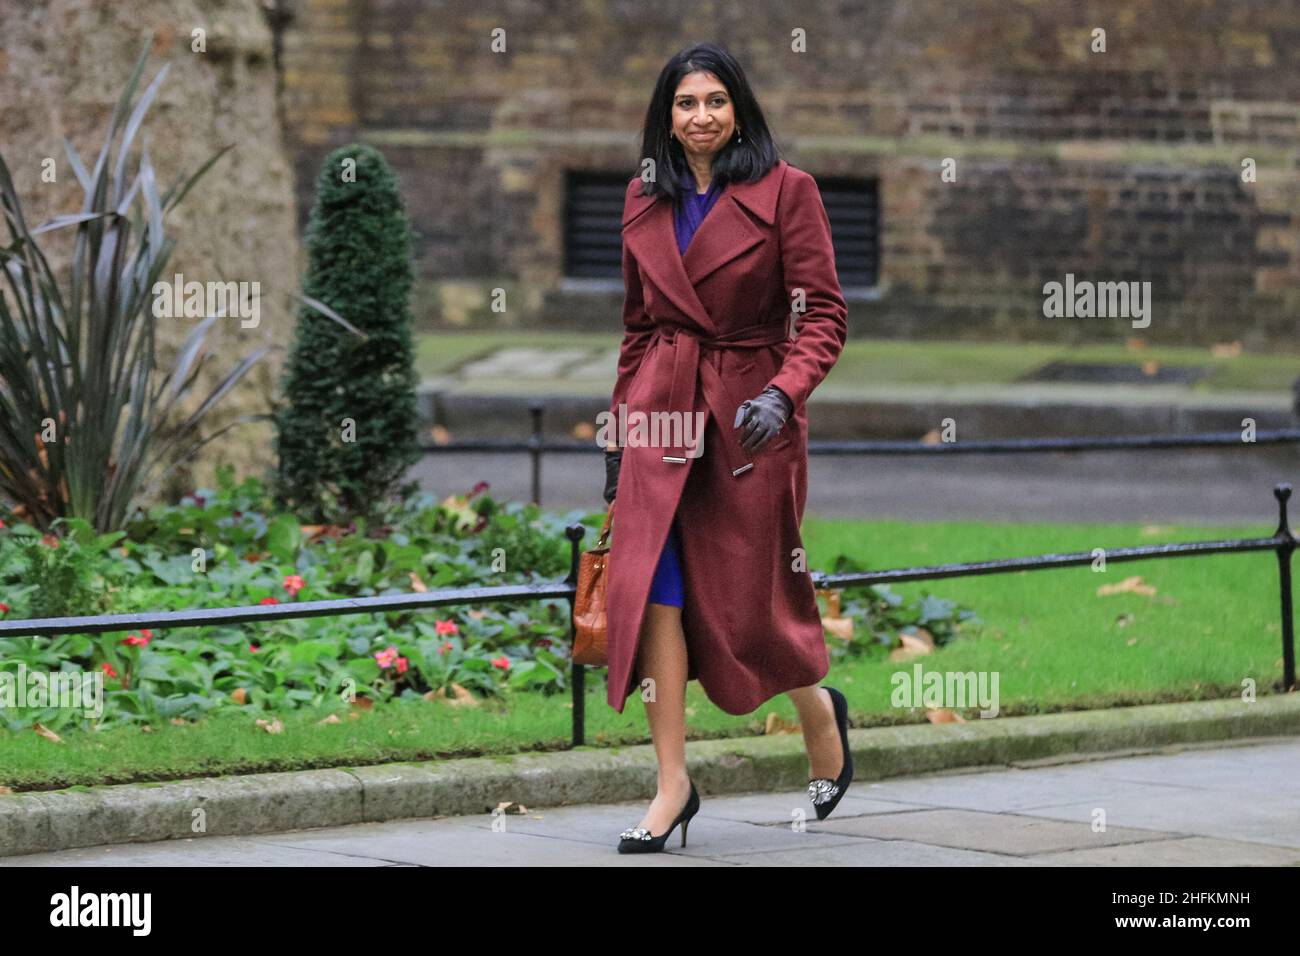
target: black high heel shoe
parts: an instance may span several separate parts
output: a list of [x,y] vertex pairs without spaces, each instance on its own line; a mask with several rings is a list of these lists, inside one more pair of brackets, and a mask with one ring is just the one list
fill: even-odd
[[808,794],[813,803],[819,820],[824,820],[835,808],[853,779],[854,767],[847,735],[848,729],[848,704],[842,693],[833,687],[825,686],[833,701],[836,721],[840,734],[843,757],[843,765],[839,776],[834,780],[827,778],[816,778],[809,781]]
[[700,805],[699,797],[692,780],[690,794],[683,809],[666,832],[658,836],[652,836],[647,829],[639,827],[625,829],[620,835],[619,853],[659,852],[663,850],[666,841],[678,824],[681,823],[681,847],[686,846],[687,828],[692,817],[698,812]]

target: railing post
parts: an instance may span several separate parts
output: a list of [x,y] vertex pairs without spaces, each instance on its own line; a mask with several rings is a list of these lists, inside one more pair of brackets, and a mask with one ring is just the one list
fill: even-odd
[[[585,742],[585,665],[571,662],[572,714],[572,731],[573,747],[582,746]],[[566,581],[576,587],[578,579],[580,555],[579,543],[585,534],[587,528],[580,524],[566,526],[566,534],[571,544],[571,563],[569,575]],[[569,597],[570,609],[570,650],[571,654],[576,642],[576,624],[574,618],[576,607],[576,594]]]
[[1279,524],[1275,535],[1279,541],[1276,551],[1279,567],[1279,574],[1281,609],[1281,629],[1283,645],[1283,692],[1290,692],[1296,689],[1295,653],[1292,591],[1291,586],[1291,556],[1296,548],[1296,538],[1289,527],[1286,508],[1292,489],[1290,483],[1278,483],[1273,490],[1279,506]]
[[535,400],[530,403],[529,408],[532,418],[532,438],[530,444],[530,449],[532,472],[531,478],[532,488],[532,502],[540,507],[541,501],[541,445],[543,437],[542,420],[544,406],[541,401]]

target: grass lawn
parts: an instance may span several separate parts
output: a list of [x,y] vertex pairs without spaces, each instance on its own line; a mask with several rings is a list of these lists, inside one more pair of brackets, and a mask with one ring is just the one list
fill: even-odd
[[[1011,382],[1052,360],[1089,363],[1128,363],[1136,366],[1150,359],[1167,366],[1208,366],[1212,371],[1190,388],[1193,392],[1256,391],[1289,391],[1300,369],[1300,353],[1244,353],[1235,357],[1214,357],[1207,348],[1155,345],[1131,351],[1122,344],[1076,346],[1050,344],[880,340],[850,338],[840,359],[827,378],[827,384],[862,382],[944,385],[994,384]],[[448,374],[466,362],[505,347],[617,349],[620,339],[616,334],[564,332],[502,332],[426,333],[418,337],[418,369],[424,377]]]
[[[1281,676],[1281,651],[1276,562],[1272,551],[1110,564],[1102,574],[1085,567],[910,583],[895,588],[906,597],[926,591],[957,601],[980,615],[981,625],[967,625],[960,639],[921,659],[925,670],[998,672],[1001,716],[1168,701],[1219,698],[1240,693],[1243,679],[1252,678],[1263,696]],[[283,717],[284,733],[272,735],[255,728],[253,715],[153,729],[69,733],[59,745],[29,733],[0,732],[0,785],[25,790],[233,773],[260,772],[567,748],[572,710],[569,697],[519,694],[511,699],[458,709],[442,704],[383,706],[337,724],[320,725],[324,713],[293,712]],[[1149,543],[1270,535],[1273,529],[1262,525],[1211,529],[1177,526],[1015,524],[979,522],[832,521],[808,518],[804,531],[812,568],[826,567],[837,552],[852,554],[877,569]],[[890,662],[884,652],[833,665],[826,681],[844,690],[858,727],[923,721],[924,711],[891,707],[892,673],[912,670],[913,662]],[[697,681],[687,685],[688,732],[692,739],[760,734],[769,712],[794,722],[794,708],[783,694],[744,717],[731,717],[710,704]],[[643,707],[635,693],[621,716],[605,705],[603,670],[588,673],[587,740],[595,747],[649,741]],[[1096,588],[1135,575],[1156,589],[1154,596],[1131,592],[1098,597]],[[962,716],[979,719],[973,707]]]

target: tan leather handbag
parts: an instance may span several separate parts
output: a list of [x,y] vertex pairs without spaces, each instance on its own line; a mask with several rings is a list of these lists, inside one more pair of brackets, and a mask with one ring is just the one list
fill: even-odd
[[590,666],[607,666],[608,659],[606,619],[606,591],[609,551],[608,540],[612,524],[613,506],[611,502],[595,547],[581,554],[574,606],[575,637],[572,658],[574,663]]

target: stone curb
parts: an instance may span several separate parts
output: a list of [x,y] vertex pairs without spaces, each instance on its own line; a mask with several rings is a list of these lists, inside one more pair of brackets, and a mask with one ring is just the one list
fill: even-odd
[[[634,745],[351,768],[222,777],[0,796],[0,857],[110,844],[223,835],[243,835],[412,818],[489,813],[502,801],[515,801],[529,808],[647,799],[653,794],[656,766],[652,745]],[[1065,756],[1149,752],[1163,747],[1300,734],[1300,694],[1265,696],[1251,703],[1236,700],[1167,704],[933,725],[927,724],[851,730],[850,738],[858,781],[964,768],[1024,765]],[[704,794],[805,789],[807,765],[801,734],[688,742],[687,757],[692,777]]]

